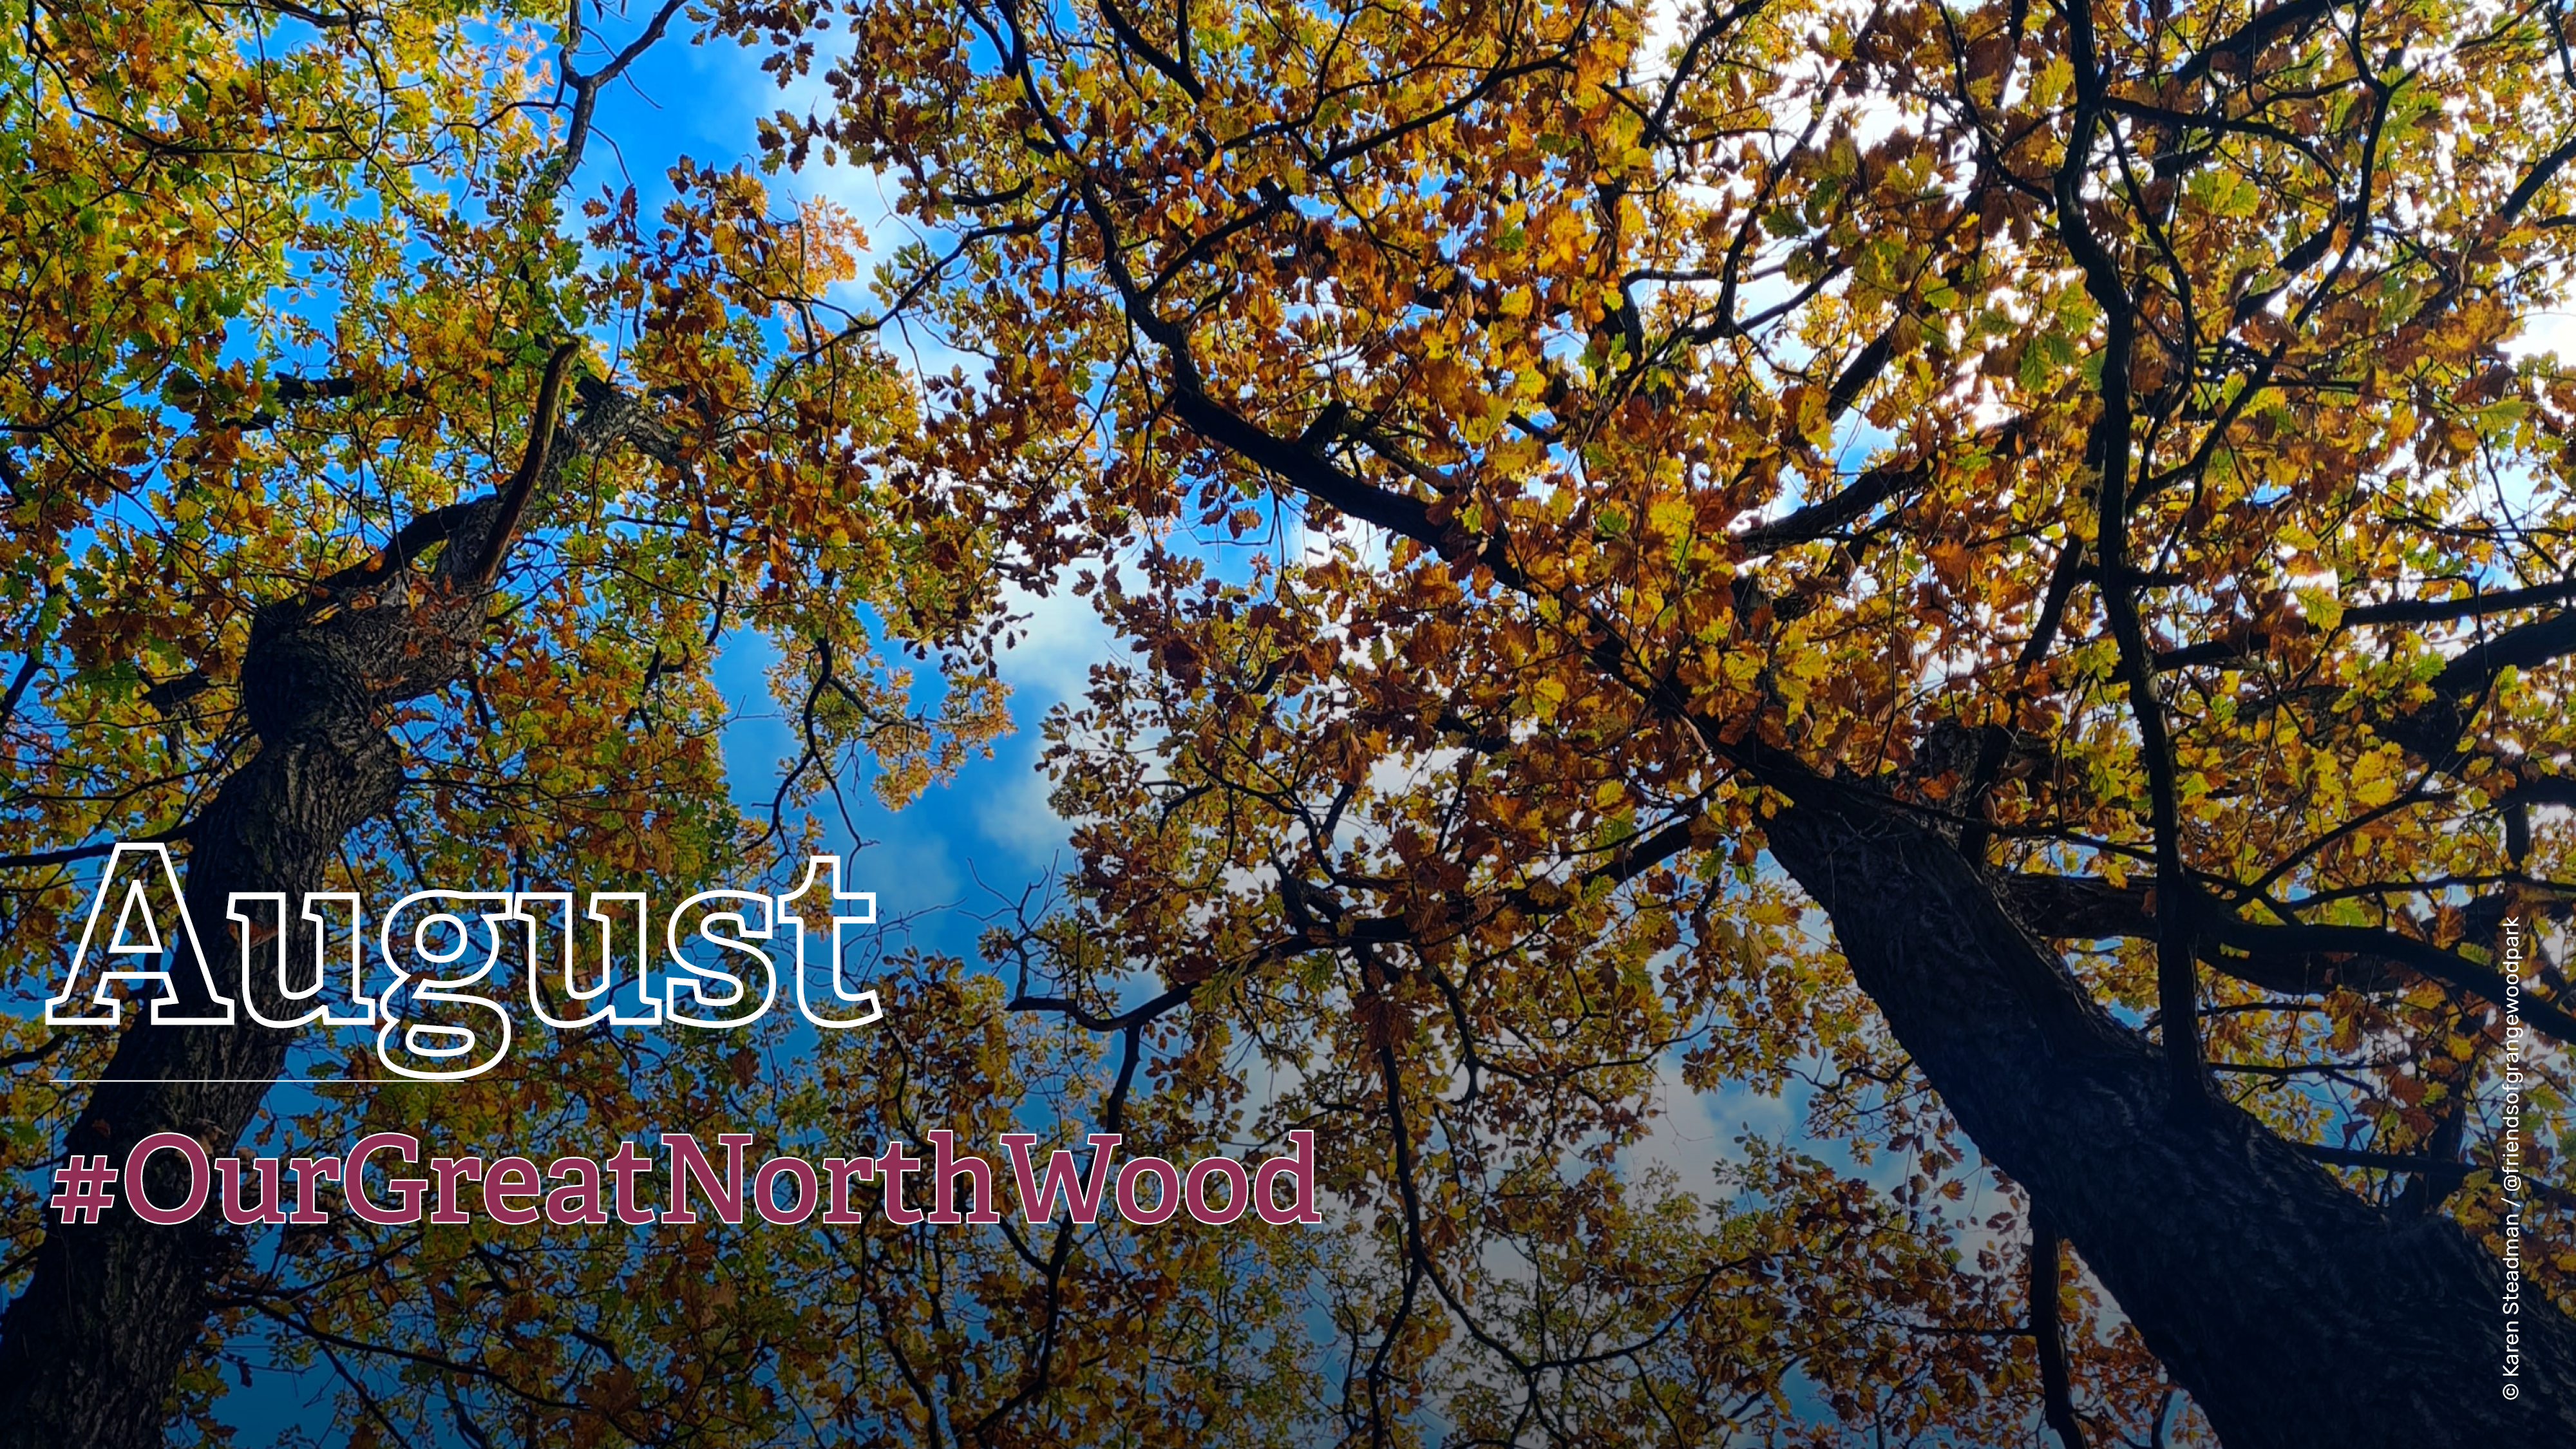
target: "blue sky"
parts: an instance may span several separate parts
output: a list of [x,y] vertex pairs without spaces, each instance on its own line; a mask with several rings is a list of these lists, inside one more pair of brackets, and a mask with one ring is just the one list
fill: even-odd
[[[1065,825],[1047,807],[1037,726],[1047,710],[1080,694],[1088,668],[1120,647],[1084,601],[1061,594],[1022,602],[1028,622],[1000,668],[1011,688],[1015,732],[904,811],[887,811],[862,789],[848,793],[862,842],[845,879],[850,888],[877,892],[881,919],[907,919],[909,944],[971,957],[983,915],[1068,862]],[[681,155],[721,167],[752,154],[755,120],[784,104],[801,108],[820,93],[810,83],[783,94],[750,54],[726,41],[699,43],[677,29],[601,95],[595,135],[577,191],[635,185],[648,214],[669,195],[664,170]],[[1735,1154],[1734,1139],[1749,1126],[1772,1138],[1795,1137],[1800,1104],[1736,1091],[1700,1096],[1682,1086],[1677,1069],[1668,1074],[1664,1119],[1628,1165],[1660,1164],[1704,1191],[1712,1162]],[[793,739],[764,686],[770,655],[756,636],[738,632],[717,662],[718,681],[736,712],[723,740],[735,797],[749,809],[765,805]],[[267,1442],[289,1426],[320,1428],[331,1385],[327,1374],[266,1371],[223,1401],[222,1411],[249,1444]],[[818,156],[812,168],[771,179],[782,193],[830,200],[852,213],[880,254],[908,237],[872,175],[852,166],[823,167]],[[933,338],[890,337],[896,355],[921,366],[946,366]],[[828,847],[850,852],[853,842],[835,825]],[[857,311],[870,305],[862,291],[839,299]],[[607,33],[606,44],[622,45],[632,29]]]
[[[1047,808],[1036,727],[1047,710],[1078,695],[1090,664],[1111,657],[1118,646],[1083,601],[1062,595],[1025,603],[1030,625],[1000,667],[1012,690],[1015,733],[904,811],[887,811],[863,791],[849,792],[861,847],[846,878],[852,888],[877,892],[881,918],[908,920],[911,944],[970,957],[984,914],[1065,862],[1066,826]],[[725,41],[698,44],[682,29],[644,56],[622,80],[604,91],[580,190],[634,184],[649,210],[667,195],[663,169],[681,154],[721,167],[752,153],[755,119],[783,105],[800,109],[820,94],[810,83],[782,92],[749,53]],[[1796,1138],[1801,1103],[1732,1091],[1693,1095],[1673,1073],[1662,1103],[1668,1114],[1630,1162],[1658,1162],[1696,1186],[1747,1125],[1773,1138]],[[718,662],[718,680],[737,712],[723,739],[736,797],[749,809],[765,802],[794,741],[763,686],[769,655],[756,637],[738,633]],[[852,214],[881,253],[907,237],[874,177],[855,166],[823,167],[818,156],[805,172],[779,175],[772,183],[791,196],[827,198]],[[248,1443],[307,1416],[306,1400],[329,1385],[272,1374],[225,1401]],[[2561,348],[2576,338],[2576,318],[2549,313],[2521,349]],[[946,365],[933,338],[890,338],[895,354],[925,367]],[[835,826],[829,846],[849,852],[855,843]],[[1901,1168],[1891,1156],[1871,1176],[1883,1179]],[[864,311],[868,299],[855,288],[845,304]],[[605,43],[622,44],[628,31],[611,31]],[[1855,437],[1856,454],[1875,440]]]
[[[861,841],[848,884],[879,892],[881,916],[915,918],[915,944],[969,955],[979,926],[972,914],[992,907],[986,888],[1010,893],[1046,873],[1064,848],[1066,829],[1046,806],[1035,727],[1049,708],[1079,693],[1089,665],[1117,646],[1083,602],[1061,595],[1022,604],[1031,621],[1002,663],[1017,731],[903,812],[889,811],[860,789],[849,793]],[[753,154],[756,119],[786,104],[801,109],[823,94],[810,82],[783,93],[751,54],[724,39],[699,42],[677,30],[601,95],[595,143],[585,165],[584,187],[635,185],[649,209],[668,194],[662,171],[678,155],[721,166]],[[737,713],[723,740],[736,799],[749,809],[764,806],[794,739],[763,686],[772,655],[756,637],[737,633],[718,658],[717,681]],[[827,199],[852,213],[868,236],[872,255],[882,255],[910,236],[870,172],[847,165],[825,167],[818,154],[807,168],[770,177],[771,186],[794,197]],[[918,366],[946,366],[933,339],[913,334],[887,339],[898,356]],[[860,282],[834,298],[857,311],[872,306]],[[834,823],[830,846],[847,850],[852,843]]]
[[[1013,895],[1060,863],[1067,829],[1046,806],[1036,727],[1048,708],[1080,692],[1090,663],[1116,648],[1107,630],[1082,601],[1060,596],[1024,604],[1030,620],[1000,666],[1013,691],[1014,733],[904,811],[888,811],[862,788],[849,793],[862,842],[844,879],[848,888],[878,893],[880,919],[908,918],[909,944],[971,957],[982,914],[998,902],[985,888]],[[781,94],[748,53],[723,40],[699,44],[677,28],[602,96],[578,192],[634,184],[648,214],[669,196],[664,170],[681,155],[721,167],[752,155],[755,119],[782,104]],[[718,658],[717,680],[736,713],[722,740],[735,797],[747,810],[765,806],[794,739],[763,684],[772,655],[758,637],[739,631]],[[288,1427],[322,1428],[333,1383],[327,1373],[273,1371],[253,1351],[254,1383],[231,1391],[219,1410],[249,1444],[266,1443]],[[826,198],[853,213],[878,251],[902,239],[870,174],[848,167],[824,168],[818,158],[812,169],[775,176],[771,185],[793,196]],[[893,339],[899,354],[921,365],[936,355],[924,339]],[[852,842],[835,824],[827,847],[848,851]],[[864,295],[837,299],[864,308]]]

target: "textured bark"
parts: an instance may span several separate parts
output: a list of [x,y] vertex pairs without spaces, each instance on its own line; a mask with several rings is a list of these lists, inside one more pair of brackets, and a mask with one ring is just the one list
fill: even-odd
[[[485,536],[490,501],[459,513],[447,553],[425,581],[408,573],[318,619],[304,603],[273,606],[260,617],[241,672],[242,707],[261,744],[257,756],[224,783],[192,833],[185,896],[220,981],[233,959],[221,924],[234,891],[282,891],[292,899],[326,887],[326,872],[350,831],[393,806],[403,779],[403,756],[380,720],[385,704],[433,690],[462,669],[483,620],[482,592],[458,589],[446,560],[474,552],[456,545]],[[29,1286],[0,1322],[0,1444],[15,1446],[144,1446],[160,1443],[165,1404],[179,1364],[204,1325],[206,1287],[229,1253],[222,1216],[209,1208],[184,1226],[154,1227],[128,1210],[110,1210],[95,1224],[50,1224]],[[137,1006],[107,1070],[103,1083],[72,1127],[65,1150],[123,1159],[138,1140],[158,1131],[181,1131],[221,1154],[237,1142],[283,1064],[293,1033],[249,1023],[228,1027],[156,1027]],[[184,1169],[173,1155],[153,1159],[159,1201],[185,1196]],[[290,911],[294,959],[311,959],[310,926]]]
[[2490,1254],[2445,1217],[2392,1216],[2359,1199],[2281,1138],[2232,1106],[2169,1114],[2169,1074],[2160,1050],[2109,1018],[2064,967],[1999,906],[1995,885],[1936,832],[1811,776],[1768,827],[1771,851],[1827,913],[1857,980],[1987,1160],[2027,1188],[2232,1449],[2576,1443],[2576,1324],[2528,1295],[2523,1300],[2519,1398],[2503,1398],[2502,1270]]
[[[161,1442],[164,1403],[180,1360],[203,1327],[205,1288],[227,1253],[222,1216],[209,1208],[186,1225],[159,1228],[120,1208],[93,1224],[50,1224],[29,1286],[0,1323],[0,1442],[15,1446],[143,1446]],[[324,888],[324,871],[349,830],[390,806],[401,781],[400,758],[387,735],[362,725],[315,736],[264,737],[259,757],[226,782],[196,833],[186,881],[189,909],[198,922],[222,922],[228,894],[237,890],[302,892]],[[117,1164],[140,1138],[165,1129],[188,1133],[219,1153],[236,1143],[283,1063],[292,1032],[257,1027],[164,1027],[144,1020],[124,1034],[105,1075],[147,1081],[100,1085],[68,1136],[67,1151],[107,1154]],[[176,1157],[163,1153],[152,1166],[169,1177],[154,1194],[165,1203],[185,1194]],[[218,936],[206,937],[219,969],[226,958]]]
[[[465,674],[486,623],[490,550],[506,490],[417,519],[374,565],[349,571],[302,597],[266,607],[255,622],[241,671],[241,707],[261,746],[253,759],[226,781],[192,831],[184,893],[221,981],[235,962],[225,911],[234,891],[303,893],[327,888],[326,873],[350,832],[393,806],[403,782],[404,755],[383,721],[389,705],[430,694]],[[120,1206],[94,1224],[49,1223],[28,1287],[0,1320],[0,1449],[143,1449],[160,1443],[175,1376],[208,1316],[208,1288],[237,1248],[212,1203],[185,1226],[154,1227]],[[137,1007],[104,1075],[136,1081],[101,1084],[71,1129],[64,1150],[123,1161],[137,1140],[161,1130],[186,1132],[220,1155],[235,1146],[284,1063],[293,1032],[243,1023],[232,1027],[158,1027]],[[566,441],[592,451],[627,442],[653,452],[668,446],[639,407],[602,384],[584,383],[585,413]],[[152,1160],[156,1201],[184,1197],[184,1169],[172,1153]],[[310,926],[289,910],[291,959],[311,959]],[[439,553],[426,570],[408,564],[435,546]]]
[[[2389,1215],[2356,1197],[2295,1146],[2224,1102],[2169,1111],[2174,1079],[2163,1049],[2115,1023],[2002,899],[2085,933],[2142,925],[2112,896],[2030,878],[1996,881],[1923,823],[1693,710],[1666,681],[1640,676],[1610,647],[1595,655],[1664,718],[1689,727],[1721,760],[1789,797],[1765,828],[1772,853],[1827,913],[1857,980],[1984,1156],[2030,1191],[2232,1449],[2576,1443],[2576,1323],[2527,1295],[2517,1400],[2503,1399],[2502,1269],[2456,1225],[2437,1215]],[[1482,567],[1503,587],[1532,593],[1499,534],[1476,538],[1433,525],[1421,500],[1372,488],[1308,446],[1272,436],[1185,384],[1174,389],[1174,410],[1200,434],[1335,510],[1425,544],[1459,572]],[[2225,967],[2293,991],[2373,977],[2382,962],[2301,954]]]

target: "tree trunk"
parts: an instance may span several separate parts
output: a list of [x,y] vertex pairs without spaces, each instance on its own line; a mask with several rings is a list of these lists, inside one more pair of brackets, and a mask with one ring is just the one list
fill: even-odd
[[[1665,718],[1712,742],[1713,756],[1789,797],[1765,827],[1771,852],[1826,912],[1859,983],[1983,1155],[2033,1194],[2231,1449],[2321,1445],[2423,1449],[2445,1445],[2576,1444],[2576,1323],[2532,1295],[2521,1299],[2519,1375],[2507,1381],[2501,1266],[2455,1224],[2437,1215],[2393,1217],[2362,1201],[2284,1139],[2224,1102],[2171,1113],[2165,1053],[2118,1023],[1999,905],[1997,883],[1921,822],[1693,710],[1668,684],[1627,670],[1607,645],[1608,668]],[[1461,576],[1481,567],[1507,588],[1538,597],[1498,542],[1435,526],[1420,499],[1375,489],[1301,443],[1271,436],[1186,384],[1174,389],[1174,409],[1202,436],[1339,512],[1424,544]]]
[[[676,465],[676,447],[640,401],[591,376],[575,380],[581,416],[558,431],[562,391],[580,354],[566,342],[549,359],[532,408],[528,448],[504,487],[410,520],[377,557],[257,613],[240,673],[240,708],[261,745],[257,756],[224,783],[190,833],[186,904],[199,929],[224,921],[233,892],[285,892],[289,959],[312,960],[311,929],[292,904],[327,885],[327,870],[353,829],[393,807],[403,782],[403,751],[383,723],[389,706],[430,695],[467,674],[485,630],[489,596],[523,511],[575,451],[598,456],[625,445]],[[212,1203],[186,1225],[154,1227],[127,1210],[108,1210],[96,1224],[49,1223],[28,1288],[0,1319],[0,1449],[147,1449],[161,1442],[175,1376],[206,1322],[209,1286],[238,1247]],[[259,1027],[156,1027],[140,1009],[112,1058],[103,1083],[70,1130],[64,1151],[106,1156],[119,1167],[137,1140],[161,1130],[185,1132],[219,1155],[236,1145],[284,1063],[293,1032]],[[185,1197],[176,1155],[157,1154],[150,1166],[157,1202]],[[219,974],[234,963],[226,928],[204,938]]]
[[[153,1226],[120,1204],[92,1224],[49,1222],[30,1284],[0,1322],[0,1444],[25,1449],[142,1449],[162,1442],[165,1407],[178,1367],[204,1327],[207,1286],[237,1247],[212,1203],[185,1225]],[[264,736],[260,754],[226,782],[193,833],[186,891],[190,915],[200,923],[221,923],[233,891],[286,891],[292,900],[325,887],[325,871],[350,830],[391,806],[401,780],[401,757],[369,708],[352,723],[327,706],[309,731]],[[105,1075],[121,1080],[99,1086],[69,1134],[66,1151],[107,1155],[118,1166],[139,1139],[165,1129],[187,1133],[220,1154],[236,1144],[282,1066],[293,1033],[245,1023],[231,1027],[155,1027],[139,1005]],[[166,1204],[185,1197],[184,1168],[172,1153],[152,1159],[155,1199]],[[219,972],[229,959],[221,929],[203,939]],[[290,909],[299,959],[311,959],[307,925]]]
[[[432,693],[465,673],[484,630],[495,532],[508,513],[509,489],[415,519],[379,559],[258,614],[241,671],[241,707],[261,745],[256,756],[223,784],[191,831],[185,897],[220,981],[237,961],[224,924],[232,892],[286,892],[291,903],[320,888],[350,832],[393,806],[403,781],[403,753],[383,722],[387,706]],[[186,1225],[151,1226],[121,1204],[92,1224],[49,1222],[29,1286],[0,1320],[0,1449],[146,1449],[161,1442],[175,1376],[207,1319],[209,1286],[240,1246],[212,1202]],[[217,1155],[234,1148],[283,1065],[294,1033],[243,1022],[231,1027],[156,1027],[138,1007],[101,1084],[69,1133],[64,1151],[106,1156],[120,1168],[135,1142],[158,1131],[183,1131]],[[597,386],[573,441],[605,446],[649,425],[617,395]],[[185,1198],[184,1165],[171,1153],[150,1163],[156,1201]],[[290,959],[313,960],[309,924],[289,905]],[[532,485],[549,451],[532,447],[523,471]],[[538,409],[538,432],[552,429],[551,381]],[[409,564],[435,547],[439,555],[425,571]]]
[[2519,1377],[2506,1379],[2502,1273],[2495,1258],[2446,1217],[2392,1217],[2361,1200],[2285,1141],[2231,1105],[2173,1115],[2162,1052],[2108,1018],[2054,954],[2042,950],[1999,906],[1992,884],[1936,832],[1828,782],[1807,778],[1767,828],[1771,851],[1827,913],[1856,978],[1980,1151],[2043,1207],[2231,1449],[2576,1444],[2576,1325],[2533,1295],[2522,1298]]

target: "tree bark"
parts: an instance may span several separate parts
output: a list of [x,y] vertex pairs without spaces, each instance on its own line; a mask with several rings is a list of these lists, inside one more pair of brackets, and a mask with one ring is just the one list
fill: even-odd
[[[1992,878],[1927,825],[1754,739],[1731,740],[1725,720],[1695,716],[1687,700],[1606,648],[1598,657],[1659,714],[1711,742],[1714,757],[1788,797],[1765,828],[1771,852],[1827,914],[1858,982],[1984,1156],[2032,1193],[2231,1449],[2576,1443],[2576,1324],[2534,1296],[2524,1296],[2516,1399],[2503,1398],[2506,1321],[2500,1265],[2448,1218],[2384,1213],[2353,1194],[2287,1140],[2215,1097],[2192,1112],[2169,1109],[2174,1079],[2162,1050],[2114,1021],[1998,900],[2013,884]],[[1503,586],[1536,597],[1501,536],[1474,537],[1433,525],[1421,500],[1371,487],[1313,449],[1266,433],[1183,381],[1174,388],[1175,411],[1204,437],[1330,508],[1426,545],[1460,575],[1484,567]]]
[[1826,912],[1857,980],[1983,1155],[2033,1195],[2231,1449],[2576,1443],[2576,1324],[2530,1294],[2522,1298],[2520,1375],[2506,1380],[2502,1272],[2494,1257],[2446,1217],[2393,1217],[2362,1200],[2252,1117],[2222,1102],[2192,1114],[2168,1112],[2169,1076],[2159,1051],[2109,1018],[2054,954],[2042,949],[1998,903],[1995,885],[1936,832],[1835,783],[1807,777],[1767,828],[1772,853]]
[[[224,922],[232,892],[286,892],[291,902],[320,888],[350,831],[393,807],[403,783],[404,753],[383,722],[389,705],[431,694],[466,673],[485,627],[494,550],[505,548],[509,496],[553,475],[567,451],[538,441],[509,488],[415,519],[373,564],[346,571],[305,596],[264,607],[255,621],[241,671],[241,707],[261,746],[251,761],[225,781],[192,832],[184,895],[221,981],[234,960]],[[121,1205],[93,1224],[49,1223],[28,1287],[0,1319],[0,1449],[147,1449],[162,1442],[175,1375],[205,1326],[209,1286],[239,1246],[212,1202],[183,1226],[151,1226]],[[234,1148],[283,1065],[294,1032],[244,1023],[229,1027],[156,1027],[138,1007],[111,1060],[103,1083],[70,1129],[64,1150],[122,1162],[137,1141],[157,1131],[183,1131],[217,1155]],[[566,440],[589,452],[628,442],[662,457],[669,445],[639,405],[605,385],[583,379],[584,414]],[[560,350],[542,390],[531,437],[552,439],[555,393],[571,354]],[[183,1168],[173,1153],[151,1161],[156,1201],[184,1198]],[[311,960],[310,927],[289,909],[290,959]],[[409,565],[435,547],[438,555],[425,570]]]
[[[50,1223],[29,1285],[0,1322],[0,1443],[28,1449],[95,1446],[137,1449],[162,1442],[165,1406],[178,1366],[204,1326],[206,1288],[231,1251],[223,1218],[210,1206],[185,1225],[154,1227],[126,1208],[110,1209],[96,1224]],[[325,870],[349,831],[390,807],[401,784],[401,756],[368,709],[351,720],[333,702],[311,713],[310,728],[262,737],[261,753],[225,783],[195,831],[185,889],[194,920],[221,923],[231,891],[286,891],[292,899],[325,886]],[[66,1151],[105,1155],[120,1166],[136,1141],[157,1131],[184,1131],[220,1154],[236,1144],[283,1063],[293,1033],[246,1023],[230,1027],[156,1027],[138,1007],[105,1075],[122,1080],[100,1085],[69,1134]],[[179,1161],[164,1153],[154,1158],[157,1201],[171,1202],[186,1194]],[[326,697],[350,680],[328,669],[309,681]],[[309,960],[308,927],[290,911],[299,957]],[[203,937],[219,971],[228,958],[218,934]]]

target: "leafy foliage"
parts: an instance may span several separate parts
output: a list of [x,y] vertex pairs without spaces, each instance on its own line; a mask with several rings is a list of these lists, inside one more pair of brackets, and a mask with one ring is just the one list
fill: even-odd
[[[1049,726],[1061,810],[1078,821],[1080,926],[1057,935],[1052,993],[1104,1001],[1124,970],[1153,969],[1202,1041],[1254,1038],[1308,1120],[1336,1122],[1342,1189],[1376,1208],[1389,1281],[1351,1314],[1372,1397],[1443,1365],[1496,1389],[1470,1436],[1688,1441],[1741,1404],[1707,1372],[1646,1371],[1673,1265],[1701,1255],[1643,1233],[1652,1189],[1611,1173],[1663,1088],[1804,1090],[1812,1132],[1903,1163],[1916,1234],[1980,1175],[1790,881],[1761,855],[1767,816],[1817,777],[1848,782],[1954,838],[2119,1019],[2161,1034],[2191,1092],[2203,1078],[2389,1208],[2494,1230],[2503,1026],[2492,956],[2502,915],[2560,916],[2565,893],[2568,377],[2554,356],[2508,350],[2565,285],[2568,44],[2555,9],[2463,6],[1705,6],[1670,14],[1608,4],[1027,6],[852,4],[827,104],[773,122],[776,157],[837,149],[900,177],[907,211],[970,241],[933,305],[987,375],[939,391],[944,465],[998,529],[1076,518],[1108,561],[1080,579],[1138,650]],[[1733,1334],[1702,1299],[1683,1315],[1716,1364],[1798,1364],[1855,1428],[1980,1435],[1995,1401],[1922,1383],[2010,1384],[1973,1335],[2014,1325],[1991,1257],[1945,1273],[1766,1263],[1887,1307],[1911,1332],[1788,1348]],[[2078,1331],[2095,1424],[2143,1440],[2157,1401],[2133,1340]],[[811,14],[743,3],[725,17],[805,65]],[[2562,1041],[2554,966],[2528,1009]],[[2531,1096],[2546,1121],[2564,1106],[2555,1056]],[[2568,1199],[2552,1190],[2534,1231],[2563,1238]],[[1578,1371],[1631,1356],[1614,1390]],[[2573,1259],[2540,1270],[2562,1305]],[[1830,1174],[1782,1195],[1831,1200]]]
[[[982,968],[889,959],[893,1028],[819,1043],[551,1038],[461,1090],[331,1087],[272,1103],[267,1130],[303,1142],[396,1124],[488,1157],[759,1120],[797,1147],[1109,1124],[1174,1155],[1318,1128],[1334,1217],[1315,1234],[913,1229],[339,1233],[264,1244],[223,1269],[219,1316],[177,1399],[204,1437],[228,1341],[262,1339],[335,1374],[354,1442],[1397,1443],[2007,1442],[2045,1416],[2139,1443],[2205,1435],[2141,1337],[2087,1280],[2030,1271],[2027,1199],[1981,1158],[1768,844],[1822,782],[1938,830],[2118,1023],[2390,1214],[2498,1229],[2499,918],[2562,919],[2570,886],[2566,436],[2576,378],[2516,340],[2564,291],[2575,72],[2555,9],[2482,5],[1708,5],[1677,11],[1576,0],[1414,4],[723,0],[705,17],[818,102],[765,125],[766,162],[877,166],[922,234],[877,270],[875,316],[832,304],[863,243],[829,207],[782,208],[753,171],[679,163],[658,216],[629,188],[566,209],[598,92],[677,12],[631,17],[613,44],[521,14],[405,3],[366,16],[152,4],[32,9],[8,125],[5,610],[25,643],[7,703],[10,971],[42,977],[76,892],[61,843],[181,831],[250,746],[232,694],[254,616],[510,471],[554,342],[585,338],[589,406],[647,410],[621,447],[568,461],[516,554],[473,672],[400,708],[410,788],[348,851],[351,888],[429,877],[611,885],[744,875],[809,839],[812,809],[866,769],[901,802],[1005,727],[992,661],[1010,587],[1088,597],[1133,647],[1045,725],[1057,810],[1077,825],[1068,901],[997,925]],[[801,749],[764,820],[731,806],[716,753],[715,651],[744,631],[771,641]],[[1795,1133],[1745,1134],[1701,1183],[1657,1167],[1657,1124],[1687,1092],[1797,1104]],[[10,1080],[11,1166],[45,1161],[77,1101],[29,1071]],[[2529,1242],[2576,1242],[2548,1139],[2527,1144]],[[891,321],[925,328],[976,366],[912,378],[870,340]],[[2537,1298],[2576,1308],[2576,1256],[2527,1258]],[[2564,976],[2544,964],[2524,1011],[2562,1041]],[[65,1077],[106,1051],[13,1027]],[[2562,1056],[2523,1087],[2541,1122],[2563,1115]],[[37,1223],[11,1177],[12,1274]],[[2043,1404],[2043,1358],[2063,1348],[2073,1387]]]

